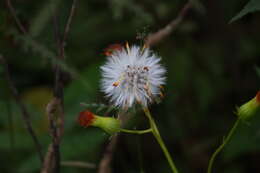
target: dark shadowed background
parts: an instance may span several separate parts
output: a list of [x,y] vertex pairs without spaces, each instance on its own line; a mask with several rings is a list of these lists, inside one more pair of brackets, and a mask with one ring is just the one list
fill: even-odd
[[[210,0],[195,3],[193,8],[189,10],[183,20],[173,32],[153,48],[162,58],[162,63],[167,69],[167,82],[164,92],[165,96],[162,103],[150,106],[152,113],[159,126],[162,136],[181,173],[197,173],[206,172],[208,161],[215,148],[222,142],[223,138],[236,120],[235,109],[239,106],[255,96],[260,84],[260,13],[251,13],[229,25],[229,21],[246,5],[247,0],[222,0],[216,1]],[[65,115],[65,129],[60,148],[62,161],[81,161],[98,165],[106,146],[110,139],[102,130],[95,128],[83,128],[78,125],[77,120],[79,112],[87,108],[100,115],[105,115],[107,107],[102,108],[100,104],[109,104],[100,91],[100,65],[104,64],[106,58],[103,52],[106,47],[115,43],[143,44],[145,37],[149,34],[157,31],[164,27],[175,18],[186,2],[182,0],[84,0],[78,0],[65,46],[66,63],[62,65],[69,74],[65,75],[64,101]],[[56,57],[57,49],[55,38],[53,20],[53,10],[57,15],[58,32],[63,32],[70,12],[72,1],[50,0],[45,1],[17,0],[12,1],[15,12],[28,34],[23,34],[17,26],[4,0],[0,4],[0,54],[4,56],[9,66],[10,74],[20,94],[22,100],[26,105],[31,115],[32,126],[36,133],[45,153],[51,140],[45,108],[52,97],[52,93],[54,82],[54,76],[52,60]],[[6,81],[3,77],[3,66],[0,67],[0,173],[34,173],[39,172],[41,166],[32,140],[25,127],[20,110],[11,94]],[[139,172],[156,173],[169,173],[170,169],[159,146],[150,133],[141,136],[122,134],[116,147],[112,165],[113,173],[135,173]],[[255,173],[260,172],[260,118],[258,114],[250,122],[241,124],[230,142],[217,158],[213,170],[222,173]],[[144,129],[148,125],[142,112],[137,110],[131,113],[129,128]],[[67,166],[61,166],[61,173],[86,172],[93,173],[98,171],[94,168],[82,168]],[[116,110],[109,112],[110,117],[116,115]],[[87,106],[80,105],[83,101]]]

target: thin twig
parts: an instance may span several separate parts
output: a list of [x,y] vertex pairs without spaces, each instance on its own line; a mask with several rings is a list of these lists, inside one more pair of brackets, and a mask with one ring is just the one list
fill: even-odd
[[71,24],[73,16],[74,16],[75,12],[76,4],[77,4],[77,0],[73,0],[73,2],[71,8],[69,17],[66,25],[62,41],[63,41],[63,47],[66,46],[64,45],[67,39]]
[[145,40],[145,44],[147,47],[151,47],[158,43],[164,39],[169,35],[176,29],[183,19],[189,10],[192,6],[192,0],[189,0],[184,6],[179,13],[175,19],[174,19],[167,25],[163,28],[162,28],[158,31],[147,36],[147,38]]
[[6,0],[6,2],[7,6],[15,21],[20,31],[24,34],[28,33],[27,32],[25,28],[22,24],[18,17],[17,16],[15,10],[12,5],[11,0]]
[[60,152],[59,148],[60,140],[60,136],[58,132],[59,128],[58,116],[60,115],[62,110],[60,100],[54,97],[48,104],[46,110],[46,112],[48,116],[49,121],[49,125],[50,133],[52,138],[52,142],[49,147],[49,149],[45,157],[44,164],[45,162],[43,169],[41,170],[48,170],[50,171],[45,173],[47,173],[51,172],[53,169],[53,172],[57,173],[59,172],[60,164]]
[[15,100],[18,106],[20,107],[22,114],[23,121],[25,122],[26,128],[29,133],[30,134],[32,138],[37,151],[41,162],[43,161],[43,158],[41,146],[37,137],[32,127],[30,119],[30,114],[24,104],[21,100],[17,89],[14,84],[14,83],[11,78],[11,76],[9,72],[9,68],[7,63],[6,63],[5,59],[1,54],[0,56],[0,63],[2,64],[4,68],[4,72],[5,78],[11,91],[11,93]]
[[62,166],[73,167],[83,168],[94,169],[96,168],[96,165],[92,163],[85,162],[79,161],[62,161],[61,164]]
[[10,136],[10,147],[12,151],[14,148],[14,128],[13,119],[13,115],[11,105],[9,100],[7,100],[6,103],[7,113],[8,125]]
[[116,146],[118,140],[119,134],[115,135],[117,136],[113,136],[110,142],[106,148],[102,158],[99,164],[98,171],[98,173],[112,173],[111,164]]
[[48,150],[46,154],[45,155],[44,162],[40,173],[51,173],[53,169],[53,156],[54,156],[53,152],[53,148],[54,148],[52,143],[51,143],[48,148]]
[[[63,134],[64,128],[64,96],[63,92],[64,88],[64,73],[60,64],[55,64],[54,69],[54,74],[55,80],[54,85],[54,89],[53,93],[54,97],[49,103],[46,110],[49,120],[50,129],[50,133],[52,137],[52,142],[49,146],[49,150],[46,155],[44,163],[44,167],[42,169],[41,173],[47,173],[51,172],[60,173],[60,144],[61,138]],[[53,20],[54,28],[54,34],[58,50],[57,60],[64,61],[65,57],[65,52],[64,50],[65,44],[75,10],[76,0],[74,0],[71,8],[70,13],[65,29],[63,36],[61,36],[58,25],[57,17],[55,9],[54,10]]]
[[[118,135],[113,136],[110,142],[106,147],[105,151],[101,160],[98,167],[98,173],[111,173],[113,172],[111,167],[111,163],[113,159],[114,153],[115,147],[116,149],[117,141],[119,140],[120,134],[116,134]],[[121,122],[121,123],[123,127],[128,120],[129,118],[129,116],[124,116],[124,115],[126,112],[126,110],[121,110],[118,114],[118,118]]]

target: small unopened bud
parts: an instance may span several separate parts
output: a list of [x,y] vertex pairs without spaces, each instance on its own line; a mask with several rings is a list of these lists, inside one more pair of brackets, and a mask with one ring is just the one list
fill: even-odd
[[86,127],[92,126],[100,128],[107,132],[108,134],[112,135],[118,132],[120,132],[120,121],[117,119],[110,117],[104,117],[96,115],[91,112],[87,110],[85,111],[80,112],[80,114],[78,118],[78,122],[81,126]]
[[241,119],[245,120],[255,115],[257,111],[258,109],[259,111],[260,105],[260,91],[258,91],[255,97],[246,103],[241,106],[237,109],[237,114]]

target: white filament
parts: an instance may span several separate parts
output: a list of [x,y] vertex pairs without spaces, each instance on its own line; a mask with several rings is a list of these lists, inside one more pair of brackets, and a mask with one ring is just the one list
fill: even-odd
[[123,107],[127,108],[132,106],[135,103],[139,103],[145,106],[153,102],[154,98],[160,94],[160,90],[161,86],[165,83],[165,68],[159,64],[160,58],[151,51],[150,49],[146,48],[142,50],[139,46],[133,46],[126,49],[119,50],[115,50],[111,55],[107,57],[107,62],[101,68],[102,72],[101,89],[115,106]]

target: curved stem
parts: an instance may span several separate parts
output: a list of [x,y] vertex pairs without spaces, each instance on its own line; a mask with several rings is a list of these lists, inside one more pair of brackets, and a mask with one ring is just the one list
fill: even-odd
[[238,118],[233,126],[229,132],[227,137],[225,138],[224,138],[223,142],[215,151],[212,155],[209,162],[207,173],[211,173],[212,171],[212,167],[216,157],[225,146],[229,141],[237,127],[240,121],[240,119]]
[[173,173],[178,173],[178,171],[171,157],[167,148],[162,139],[156,124],[153,118],[152,117],[150,112],[148,108],[144,107],[143,109],[145,113],[145,114],[149,120],[149,122],[151,126],[152,132],[153,134],[160,146],[169,164]]
[[152,130],[150,127],[149,129],[143,130],[132,130],[124,129],[120,129],[121,132],[129,133],[138,134],[143,134],[152,132]]

